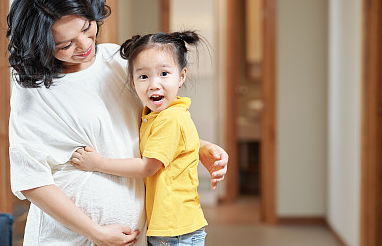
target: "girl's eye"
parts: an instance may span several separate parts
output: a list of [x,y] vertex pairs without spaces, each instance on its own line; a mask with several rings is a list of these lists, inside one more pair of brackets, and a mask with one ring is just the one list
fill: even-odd
[[90,21],[88,25],[83,31],[83,32],[87,32],[90,28],[91,27],[91,23]]
[[73,42],[72,41],[66,46],[59,49],[64,50],[66,50],[70,48],[72,46]]
[[147,79],[148,78],[147,75],[141,75],[140,74],[139,79]]
[[168,72],[163,72],[159,75],[162,76],[167,76],[168,74]]

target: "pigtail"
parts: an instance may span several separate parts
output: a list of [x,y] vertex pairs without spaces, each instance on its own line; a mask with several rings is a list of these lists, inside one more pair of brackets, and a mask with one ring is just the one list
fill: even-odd
[[131,48],[133,44],[137,42],[141,37],[140,35],[135,35],[130,39],[126,40],[121,46],[120,49],[120,53],[121,57],[127,60],[129,57],[131,53]]
[[200,41],[200,37],[196,32],[192,31],[186,31],[182,32],[175,32],[170,34],[173,38],[182,40],[183,41],[188,44],[195,45]]

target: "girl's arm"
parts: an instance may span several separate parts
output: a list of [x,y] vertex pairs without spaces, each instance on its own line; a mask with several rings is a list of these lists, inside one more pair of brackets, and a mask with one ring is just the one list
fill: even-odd
[[93,148],[89,147],[85,147],[77,150],[72,156],[71,164],[82,170],[87,171],[94,171],[125,177],[146,177],[151,176],[157,172],[163,165],[159,160],[152,158],[148,158],[144,157],[140,158],[128,158],[120,159],[104,158],[99,155]]
[[[111,174],[118,176],[131,177],[146,177],[155,174],[163,165],[160,161],[152,158],[130,158],[120,159],[102,158],[92,147],[86,147],[77,150],[72,157],[72,165],[84,171],[96,171]],[[207,141],[200,140],[199,158],[202,163],[209,172],[211,176],[211,188],[215,189],[220,181],[224,180],[224,177],[227,172],[228,154],[220,147]]]
[[124,245],[132,245],[136,240],[136,236],[140,233],[137,231],[133,231],[128,227],[116,224],[102,226],[97,224],[88,217],[55,185],[48,185],[33,189],[22,191],[23,195],[30,201],[46,213],[68,228],[84,236],[99,246]]
[[216,189],[218,182],[224,180],[224,177],[227,172],[228,159],[228,155],[225,150],[218,146],[207,141],[200,139],[199,159],[205,167],[209,172],[211,176],[211,187],[213,190]]

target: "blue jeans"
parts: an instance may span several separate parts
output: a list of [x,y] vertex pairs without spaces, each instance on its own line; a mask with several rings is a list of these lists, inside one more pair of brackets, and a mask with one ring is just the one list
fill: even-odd
[[204,227],[200,229],[190,233],[178,236],[170,237],[168,237],[148,236],[148,246],[204,246],[205,244],[205,240],[206,234],[205,229]]
[[11,246],[12,244],[12,240],[13,230],[12,226],[14,221],[13,215],[4,213],[0,213],[0,246]]

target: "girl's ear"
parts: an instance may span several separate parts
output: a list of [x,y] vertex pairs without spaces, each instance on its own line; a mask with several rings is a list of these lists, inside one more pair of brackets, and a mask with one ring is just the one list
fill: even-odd
[[180,77],[179,88],[181,87],[186,79],[187,69],[185,66],[181,71],[180,73]]

